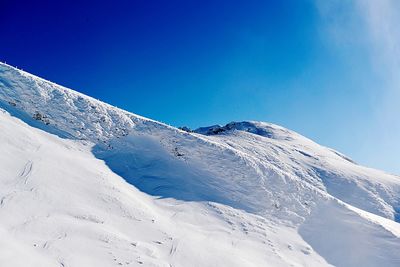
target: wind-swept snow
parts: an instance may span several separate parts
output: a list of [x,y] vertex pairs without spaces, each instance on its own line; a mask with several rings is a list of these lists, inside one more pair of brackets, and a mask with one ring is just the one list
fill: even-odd
[[[311,266],[317,266],[326,262],[314,252],[311,257],[304,254],[301,250],[310,250],[310,246],[303,241],[294,228],[278,225],[261,217],[215,203],[191,202],[184,202],[171,199],[159,199],[148,196],[129,185],[116,175],[101,161],[95,158],[91,152],[91,146],[75,141],[61,139],[31,127],[5,113],[0,113],[0,142],[3,152],[0,156],[1,164],[1,204],[0,213],[2,237],[0,255],[0,266],[151,266],[238,266],[262,266],[267,262],[272,266],[286,265],[290,262],[305,262]],[[26,168],[26,162],[31,162],[33,167],[29,180],[25,183],[25,178],[20,176]],[[290,253],[290,257],[281,258],[284,253]],[[292,249],[287,248],[289,240]]]
[[191,134],[116,108],[0,63],[0,234],[0,266],[11,266],[311,266],[400,266],[400,226],[395,220],[399,221],[400,177],[357,165],[340,153],[321,146],[298,134],[276,125],[259,122],[242,122],[219,126],[200,128]]

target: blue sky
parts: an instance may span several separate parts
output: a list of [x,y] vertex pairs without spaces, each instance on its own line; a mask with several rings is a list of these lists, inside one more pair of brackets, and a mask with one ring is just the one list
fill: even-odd
[[202,0],[176,1],[78,1],[32,1],[2,0],[0,4],[0,60],[135,113],[177,126],[185,125],[195,127],[241,120],[258,120],[276,123],[297,131],[321,144],[335,148],[363,164],[400,174],[400,91],[398,78],[400,58],[399,5],[393,0],[357,0],[213,1]]

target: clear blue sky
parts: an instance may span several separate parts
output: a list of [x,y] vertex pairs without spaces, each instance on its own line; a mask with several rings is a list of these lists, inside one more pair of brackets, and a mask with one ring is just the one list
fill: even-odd
[[34,1],[0,0],[0,60],[45,78],[138,114],[174,125],[195,127],[241,120],[258,120],[276,123],[294,130],[322,144],[335,148],[363,164],[400,174],[400,129],[399,48],[399,5],[393,0],[349,0],[223,1],[194,0],[168,1],[84,1]]

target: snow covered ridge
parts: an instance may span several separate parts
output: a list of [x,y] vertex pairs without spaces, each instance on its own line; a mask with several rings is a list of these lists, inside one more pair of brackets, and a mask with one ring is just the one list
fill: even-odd
[[229,123],[224,126],[216,125],[208,127],[202,127],[194,130],[194,132],[202,134],[210,135],[214,135],[228,131],[235,130],[245,131],[251,133],[262,136],[275,139],[288,140],[293,140],[294,137],[300,138],[304,138],[296,133],[280,126],[264,122],[250,121],[244,121],[242,122],[233,122]]
[[0,63],[0,219],[0,232],[4,239],[0,241],[0,266],[223,266],[399,266],[400,236],[400,180],[397,176],[357,165],[340,153],[320,145],[294,132],[279,126],[262,122],[233,122],[226,125],[201,128],[194,131],[183,131],[122,110],[14,68]]
[[[215,126],[200,128],[189,134],[165,125],[122,110],[82,94],[47,81],[4,64],[0,64],[0,101],[11,110],[16,110],[39,122],[44,130],[52,130],[60,136],[93,142],[96,146],[94,152],[126,179],[148,193],[176,197],[170,193],[172,187],[202,186],[204,177],[212,177],[213,181],[207,182],[208,200],[218,199],[235,207],[258,213],[274,213],[282,198],[289,202],[295,202],[293,210],[287,210],[283,213],[296,214],[301,218],[311,210],[307,203],[316,195],[325,192],[351,205],[393,220],[399,217],[399,178],[385,173],[354,165],[351,160],[336,151],[322,147],[308,139],[294,132],[279,126],[262,122],[233,122],[223,126]],[[225,168],[220,162],[230,160],[236,163],[226,175],[219,173],[192,175],[191,182],[180,181],[174,173],[170,179],[156,180],[154,185],[150,179],[140,179],[131,177],[138,167],[128,161],[122,171],[119,162],[122,156],[131,155],[139,146],[128,135],[148,138],[147,145],[157,149],[154,142],[158,143],[181,161],[207,166],[217,165],[214,169]],[[314,193],[304,195],[280,193],[271,186],[281,180],[294,186],[306,188]],[[213,188],[216,182],[226,183],[230,176],[242,177],[239,181],[232,180],[231,190]],[[250,183],[260,184],[259,192],[251,193]],[[247,180],[241,186],[240,195],[236,184],[242,180]],[[195,193],[187,199],[197,199]],[[117,148],[112,151],[104,150],[106,148]],[[168,183],[162,187],[159,182]],[[146,173],[143,177],[152,176]],[[216,162],[214,158],[222,158]]]
[[12,106],[19,110],[24,112],[33,118],[59,130],[66,136],[95,142],[102,141],[106,141],[112,138],[126,136],[137,121],[152,121],[119,109],[97,100],[77,92],[58,85],[12,67],[0,62],[0,100],[7,104]]

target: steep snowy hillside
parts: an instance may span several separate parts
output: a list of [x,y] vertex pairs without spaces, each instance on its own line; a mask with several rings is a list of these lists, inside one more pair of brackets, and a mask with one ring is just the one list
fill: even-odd
[[321,146],[291,131],[275,125],[259,122],[245,122],[202,128],[190,133],[121,110],[81,94],[0,63],[0,223],[0,266],[280,266],[399,266],[400,262],[400,203],[400,177],[360,166],[338,152]]
[[400,210],[400,177],[387,174],[383,172],[363,167],[356,164],[350,159],[336,151],[323,147],[296,133],[278,126],[261,122],[228,123],[225,127],[215,126],[211,129],[201,128],[195,132],[206,134],[218,142],[226,144],[235,149],[254,157],[264,166],[271,164],[275,167],[310,184],[351,205],[393,220],[400,220],[399,214]]

